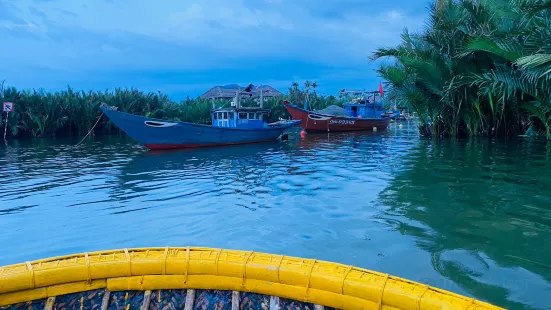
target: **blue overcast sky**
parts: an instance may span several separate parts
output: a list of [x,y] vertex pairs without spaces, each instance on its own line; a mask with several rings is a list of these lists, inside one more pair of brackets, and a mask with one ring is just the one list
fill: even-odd
[[423,0],[152,0],[0,0],[0,79],[19,88],[44,88],[48,90],[59,90],[69,85],[78,89],[111,89],[115,87],[134,87],[148,91],[162,91],[177,99],[188,96],[195,97],[215,85],[232,84],[268,84],[285,91],[292,82],[317,81],[319,93],[332,94],[343,88],[378,88],[379,81],[373,69],[377,66],[366,59],[376,47],[399,43],[399,35],[405,27],[411,30],[420,29],[424,22],[428,2]]

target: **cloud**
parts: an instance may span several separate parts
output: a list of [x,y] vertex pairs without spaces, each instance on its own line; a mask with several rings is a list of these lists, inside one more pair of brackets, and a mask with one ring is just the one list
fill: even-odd
[[46,14],[42,11],[33,6],[29,6],[28,8],[30,13],[41,18],[43,19],[41,20],[47,20],[47,18]]
[[15,23],[20,23],[25,22],[19,17],[17,16],[22,13],[21,11],[17,6],[12,3],[8,2],[0,2],[0,24]]
[[78,15],[72,12],[65,10],[61,8],[56,8],[57,11],[67,16],[74,17],[78,17]]
[[387,11],[385,15],[391,20],[402,20],[405,16],[400,12],[396,10],[389,10],[391,11]]
[[403,27],[420,28],[424,12],[419,12],[418,4],[414,7],[406,0],[392,2],[379,0],[193,0],[189,1],[165,0],[153,4],[148,0],[100,0],[83,3],[71,0],[8,0],[0,3],[0,33],[5,39],[5,45],[18,48],[0,50],[0,61],[9,65],[0,71],[9,77],[23,71],[31,72],[36,68],[65,72],[68,78],[71,72],[131,71],[180,70],[193,72],[215,70],[237,70],[243,66],[257,66],[264,63],[281,64],[280,68],[292,73],[292,68],[284,64],[299,63],[315,64],[325,68],[348,68],[365,64],[368,56],[376,47],[397,43]]

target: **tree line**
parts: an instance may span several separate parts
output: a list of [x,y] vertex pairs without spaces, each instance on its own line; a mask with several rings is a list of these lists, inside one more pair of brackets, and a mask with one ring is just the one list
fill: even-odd
[[[9,114],[7,133],[9,138],[36,137],[69,136],[81,136],[86,134],[94,125],[102,113],[100,109],[101,102],[118,107],[119,111],[161,119],[207,124],[211,123],[211,116],[210,112],[213,107],[213,100],[196,98],[177,101],[171,99],[166,95],[159,92],[145,92],[134,89],[116,89],[112,91],[76,91],[69,87],[65,90],[56,92],[47,92],[43,90],[19,90],[14,87],[4,87],[4,83],[0,83],[0,102],[9,101],[14,103],[14,111]],[[309,100],[311,108],[321,109],[331,105],[342,105],[342,100],[331,96],[321,96],[316,91],[317,83],[307,81],[302,89],[295,83],[288,89],[288,93],[281,97],[268,99],[263,105],[271,110],[268,121],[276,121],[280,118],[290,118],[282,103],[283,99],[299,105],[305,100]],[[121,131],[104,116],[94,129],[94,134],[117,134]],[[230,104],[227,100],[216,100],[214,104],[218,107]],[[3,112],[0,127],[4,131],[6,118]]]
[[419,114],[421,134],[436,136],[509,136],[527,133],[539,134],[551,139],[551,0],[436,0],[431,4],[425,29],[415,34],[405,30],[401,36],[401,42],[398,46],[376,49],[371,59],[391,59],[377,70],[386,83],[386,100],[407,106]]

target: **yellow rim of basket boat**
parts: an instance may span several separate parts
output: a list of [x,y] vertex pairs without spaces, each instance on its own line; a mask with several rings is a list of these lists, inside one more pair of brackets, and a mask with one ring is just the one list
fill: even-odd
[[0,306],[74,293],[105,288],[110,291],[177,289],[208,289],[242,291],[276,296],[341,309],[503,309],[484,302],[390,275],[351,266],[322,261],[254,252],[194,247],[168,248],[139,248],[104,251],[50,258],[8,266],[0,267]]

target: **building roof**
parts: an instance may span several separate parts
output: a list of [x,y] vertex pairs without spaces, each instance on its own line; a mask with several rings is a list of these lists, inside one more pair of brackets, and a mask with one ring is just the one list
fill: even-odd
[[[216,86],[212,88],[200,96],[201,99],[230,99],[235,97],[238,90],[244,91],[247,87],[240,86],[236,84],[228,84],[230,85]],[[253,86],[250,93],[254,98],[260,96],[261,89],[263,97],[276,97],[283,96],[283,94],[269,85]]]

